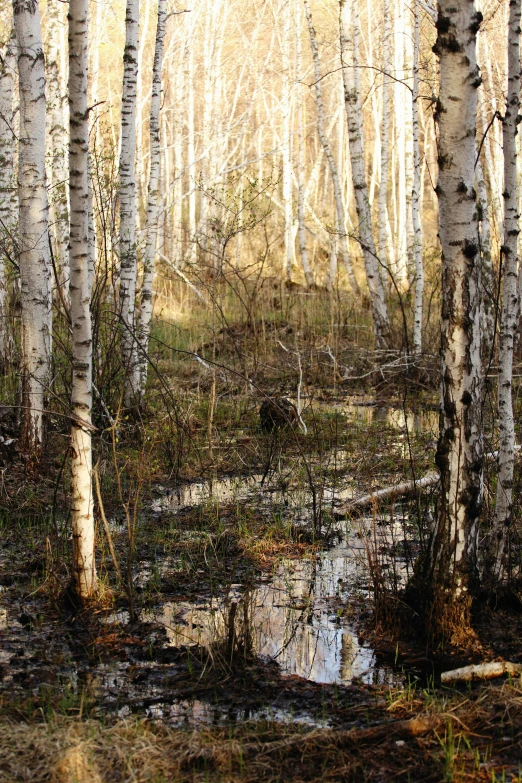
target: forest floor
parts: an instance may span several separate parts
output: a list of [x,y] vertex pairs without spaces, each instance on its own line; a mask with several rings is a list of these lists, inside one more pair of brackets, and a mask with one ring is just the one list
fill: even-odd
[[[338,326],[339,314],[313,315],[298,302],[273,319],[215,327],[158,323],[148,404],[140,413],[120,411],[109,366],[97,381],[95,461],[104,514],[97,513],[97,569],[100,589],[95,601],[81,611],[70,593],[70,546],[67,423],[58,413],[50,418],[49,447],[37,468],[13,446],[4,447],[0,507],[0,781],[235,781],[340,780],[520,781],[522,765],[522,686],[518,680],[452,689],[440,687],[440,671],[483,660],[522,661],[522,616],[517,596],[476,610],[476,638],[469,647],[427,655],[424,643],[396,623],[402,588],[427,540],[437,489],[347,515],[342,511],[352,499],[432,471],[438,427],[435,361],[429,355],[415,368],[405,368],[402,354],[382,356],[365,349],[365,321]],[[267,395],[300,401],[307,433],[299,426],[263,433],[257,411]],[[6,435],[13,430],[7,407],[0,422]]]

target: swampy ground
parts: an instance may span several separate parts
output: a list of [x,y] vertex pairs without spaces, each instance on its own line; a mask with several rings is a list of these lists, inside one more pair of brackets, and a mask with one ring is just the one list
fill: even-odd
[[[96,439],[98,595],[90,606],[80,608],[69,589],[71,544],[66,423],[58,411],[49,420],[49,445],[40,466],[29,464],[17,447],[16,425],[8,405],[0,411],[4,439],[0,510],[0,781],[392,781],[507,781],[522,780],[522,684],[517,680],[442,689],[439,673],[470,662],[498,659],[522,662],[522,620],[515,582],[511,593],[476,607],[476,636],[466,648],[428,650],[412,617],[404,621],[401,591],[427,541],[436,505],[437,487],[400,499],[350,509],[350,502],[375,490],[419,477],[433,469],[438,426],[436,354],[407,367],[402,353],[379,354],[367,348],[368,314],[346,312],[343,303],[289,293],[276,309],[273,292],[245,318],[219,305],[227,320],[218,324],[193,301],[190,318],[171,315],[156,325],[149,395],[142,411],[123,411],[119,404],[117,355],[106,346],[97,382]],[[263,432],[258,409],[267,396],[287,397],[302,407],[303,425]],[[485,419],[494,449],[493,401],[488,398]],[[512,573],[517,573],[517,536],[513,537]]]

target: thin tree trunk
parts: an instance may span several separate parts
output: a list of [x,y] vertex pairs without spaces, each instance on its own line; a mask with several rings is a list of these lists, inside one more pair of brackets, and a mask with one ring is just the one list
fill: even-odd
[[421,184],[421,162],[419,138],[419,59],[420,37],[420,11],[418,1],[414,0],[414,48],[413,71],[412,119],[413,137],[413,186],[411,203],[414,234],[415,286],[414,320],[413,333],[413,349],[415,354],[421,354],[422,350],[423,295],[424,289],[423,244],[420,212]]
[[292,229],[293,223],[292,184],[293,173],[292,156],[291,105],[292,95],[289,51],[291,42],[290,35],[290,26],[291,8],[289,0],[283,0],[279,10],[279,16],[282,20],[282,36],[281,45],[282,67],[282,96],[281,100],[282,112],[282,143],[281,147],[283,172],[282,190],[284,214],[284,276],[288,282],[292,281],[295,248]]
[[384,0],[383,10],[384,18],[383,61],[382,110],[381,144],[380,151],[380,178],[378,204],[378,236],[379,256],[381,264],[386,268],[388,263],[387,199],[388,193],[390,131],[390,83],[391,55],[392,23],[391,10],[391,0]]
[[16,65],[16,34],[13,26],[6,49],[0,61],[0,367],[4,366],[9,354],[9,343],[7,317],[7,287],[5,263],[12,255],[14,246],[13,239],[14,222],[13,217],[13,202],[16,198],[16,191],[13,171],[15,143],[13,102],[14,80]]
[[476,57],[476,35],[481,18],[470,0],[439,0],[438,35],[435,50],[440,59],[440,86],[438,108],[439,138],[439,229],[442,252],[442,331],[441,340],[443,413],[436,461],[441,473],[441,495],[439,516],[432,540],[432,550],[425,576],[428,586],[428,624],[433,635],[444,634],[448,640],[469,640],[471,596],[476,585],[477,571],[478,524],[483,502],[483,443],[481,413],[482,389],[480,304],[481,298],[480,260],[477,209],[474,185],[474,170],[477,105],[477,90],[480,80]]
[[480,221],[480,237],[482,268],[482,292],[483,356],[489,360],[494,338],[495,324],[495,299],[491,244],[491,228],[489,216],[489,208],[485,178],[480,155],[477,160],[478,146],[476,144],[476,154],[475,183]]
[[305,215],[305,181],[304,183],[306,161],[305,148],[303,113],[304,107],[303,103],[302,66],[301,6],[300,0],[296,0],[294,9],[296,32],[296,66],[297,98],[296,102],[298,141],[297,171],[298,189],[298,235],[301,260],[307,288],[313,288],[314,280],[310,264],[306,238]]
[[62,73],[59,65],[60,53],[60,27],[65,23],[61,16],[63,12],[63,4],[57,0],[48,0],[48,39],[46,64],[47,78],[47,116],[49,127],[50,187],[50,206],[51,222],[53,227],[55,260],[59,273],[58,283],[61,287],[61,295],[66,303],[69,298],[69,226],[67,136],[64,114],[64,88],[63,81],[66,77]]
[[185,51],[185,88],[187,92],[187,163],[189,175],[188,180],[189,197],[188,222],[189,247],[186,260],[190,263],[196,260],[196,194],[194,170],[195,158],[195,115],[194,74],[194,42],[193,38],[195,26],[191,22],[190,29],[191,33]]
[[70,257],[71,261],[70,308],[72,327],[72,385],[71,468],[73,554],[73,570],[76,593],[84,600],[92,596],[96,585],[92,480],[91,418],[92,398],[92,340],[90,306],[89,273],[90,252],[89,243],[89,198],[88,167],[89,135],[87,98],[88,76],[87,30],[88,0],[69,0],[69,97],[70,121],[69,173],[71,210],[70,229]]
[[51,341],[51,279],[48,226],[48,206],[45,170],[45,67],[38,5],[36,1],[12,0],[17,38],[20,102],[20,128],[18,174],[19,220],[19,257],[21,281],[22,360],[23,445],[31,453],[37,455],[42,448],[44,432],[44,413],[50,377]]
[[[355,277],[349,251],[346,231],[344,209],[338,171],[325,130],[325,118],[321,84],[321,73],[318,47],[310,9],[309,0],[303,0],[307,19],[314,66],[315,91],[317,110],[317,126],[319,138],[328,162],[333,186],[336,211],[337,232],[339,237],[339,247],[353,292],[356,294],[360,293],[359,286]],[[328,286],[331,291],[334,281],[329,279]]]
[[395,0],[394,29],[394,55],[395,63],[394,98],[395,120],[394,149],[396,164],[396,172],[397,224],[395,234],[395,264],[394,273],[397,285],[404,291],[408,288],[407,205],[406,170],[406,128],[407,102],[404,67],[404,41],[406,33],[405,24],[405,0]]
[[341,60],[349,141],[350,156],[357,211],[359,240],[362,248],[372,309],[377,347],[387,347],[390,337],[389,320],[372,229],[371,215],[365,171],[361,100],[358,85],[358,17],[356,13],[353,19],[351,14],[352,6],[356,12],[356,0],[340,0],[339,9]]
[[505,114],[503,122],[504,184],[503,190],[504,206],[503,271],[503,294],[499,349],[498,410],[500,432],[499,449],[499,470],[497,487],[495,515],[492,533],[492,569],[496,580],[500,577],[507,534],[512,518],[512,501],[514,462],[514,419],[512,389],[513,352],[515,336],[518,324],[518,256],[517,249],[519,230],[517,179],[517,124],[519,120],[520,94],[520,39],[521,7],[520,0],[509,0],[508,52],[508,90]]
[[150,119],[150,169],[148,191],[148,201],[146,227],[146,244],[143,265],[143,281],[141,295],[141,306],[139,336],[140,348],[140,395],[144,396],[148,367],[148,347],[153,304],[153,293],[154,267],[158,229],[160,162],[160,128],[159,119],[161,96],[161,83],[166,13],[166,0],[158,0],[157,25],[153,71]]
[[139,393],[139,371],[135,339],[135,305],[137,266],[137,252],[135,234],[136,206],[136,185],[135,168],[136,146],[136,97],[138,73],[139,0],[127,0],[125,24],[126,28],[126,38],[123,59],[124,63],[121,130],[120,179],[120,311],[122,322],[122,354],[126,372],[124,402],[127,406],[131,406],[135,395]]

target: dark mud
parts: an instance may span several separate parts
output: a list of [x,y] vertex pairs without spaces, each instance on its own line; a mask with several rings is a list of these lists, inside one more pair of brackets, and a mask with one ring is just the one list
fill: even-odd
[[[108,584],[105,610],[98,605],[80,614],[63,598],[68,573],[55,567],[56,556],[47,537],[47,555],[36,547],[32,558],[13,541],[3,549],[3,585],[0,597],[0,694],[4,709],[52,709],[123,715],[140,714],[178,724],[218,723],[256,718],[295,721],[324,726],[344,725],[355,706],[388,685],[398,687],[433,673],[424,661],[405,670],[397,656],[381,655],[360,633],[371,610],[372,587],[367,558],[376,557],[388,583],[398,589],[409,573],[418,548],[417,531],[408,504],[398,504],[392,512],[338,524],[328,512],[367,489],[345,473],[344,463],[354,458],[340,447],[323,459],[328,466],[320,487],[322,526],[312,530],[310,487],[293,474],[232,476],[205,482],[154,487],[150,504],[142,516],[133,568],[133,586],[140,622],[130,623],[125,603],[115,607]],[[382,421],[394,434],[394,447],[407,453],[409,433],[431,434],[436,428],[436,412],[379,408],[371,399],[330,405],[353,423],[367,425]],[[125,567],[125,527],[118,516],[111,520],[112,535]],[[114,569],[104,548],[98,565],[106,583],[114,581]]]

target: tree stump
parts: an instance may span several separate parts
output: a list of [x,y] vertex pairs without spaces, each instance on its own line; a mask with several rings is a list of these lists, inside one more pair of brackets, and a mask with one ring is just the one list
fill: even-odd
[[264,432],[270,432],[290,426],[294,427],[297,423],[299,419],[297,410],[294,404],[285,398],[267,398],[262,404],[259,412],[261,427]]

